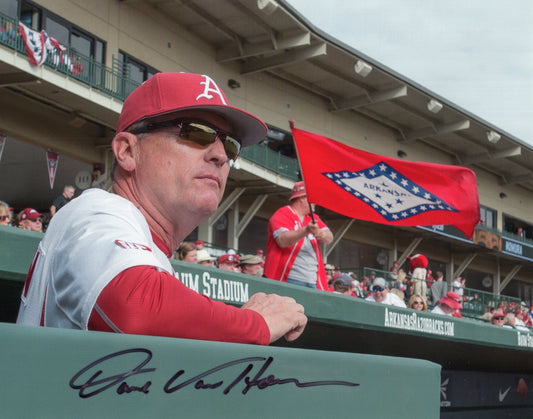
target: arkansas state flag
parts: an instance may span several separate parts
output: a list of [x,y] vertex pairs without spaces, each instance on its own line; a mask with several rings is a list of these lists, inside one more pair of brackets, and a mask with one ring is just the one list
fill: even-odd
[[292,128],[292,132],[297,148],[303,179],[306,185],[308,201],[352,218],[384,224],[408,226],[429,225],[452,225],[471,238],[480,215],[475,173],[464,167],[405,161],[369,153],[359,150],[325,137]]

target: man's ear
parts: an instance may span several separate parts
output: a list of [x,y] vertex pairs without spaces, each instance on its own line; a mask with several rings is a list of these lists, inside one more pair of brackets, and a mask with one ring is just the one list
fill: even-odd
[[135,153],[138,146],[138,139],[136,135],[126,132],[119,132],[114,138],[112,142],[112,148],[118,165],[125,171],[130,172],[134,170],[136,166],[136,162]]

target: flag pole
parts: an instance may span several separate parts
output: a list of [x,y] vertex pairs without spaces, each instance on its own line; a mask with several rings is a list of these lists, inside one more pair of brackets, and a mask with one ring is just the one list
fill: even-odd
[[[310,213],[311,219],[313,224],[316,224],[314,216],[314,212],[312,208],[311,203],[308,202]],[[298,153],[298,149],[295,142],[295,146],[298,159],[298,163],[300,168],[300,173],[302,177],[302,180],[304,180],[303,177],[303,172],[301,167],[300,160]],[[292,131],[295,127],[294,119],[289,119],[289,125]]]

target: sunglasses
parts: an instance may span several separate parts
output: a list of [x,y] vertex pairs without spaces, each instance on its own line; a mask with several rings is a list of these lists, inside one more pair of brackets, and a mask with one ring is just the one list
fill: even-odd
[[415,305],[421,304],[419,305],[423,305],[423,302],[421,301],[415,301],[414,300],[413,305],[417,304]]
[[384,288],[378,286],[374,286],[372,289],[373,292],[383,292],[384,290]]
[[134,134],[145,133],[151,132],[159,129],[172,128],[178,128],[178,134],[181,139],[193,142],[203,147],[213,144],[219,138],[224,145],[225,152],[229,160],[235,160],[239,155],[241,149],[241,145],[240,141],[232,137],[227,133],[203,121],[175,119],[177,120],[164,121],[159,123],[151,122],[145,126],[129,131]]
[[10,216],[8,215],[3,215],[1,216],[0,217],[0,221],[4,221],[10,219]]
[[34,223],[38,222],[42,222],[41,218],[31,219],[28,218],[28,220]]
[[504,317],[494,317],[494,320],[504,320]]

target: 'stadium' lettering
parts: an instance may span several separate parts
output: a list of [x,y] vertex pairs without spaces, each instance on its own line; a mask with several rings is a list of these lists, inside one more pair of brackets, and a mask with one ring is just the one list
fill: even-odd
[[188,272],[176,273],[176,277],[185,285],[189,288],[210,298],[222,301],[234,303],[246,303],[249,298],[249,284],[234,280],[212,277],[209,272],[203,272],[200,279],[200,274],[195,274]]

